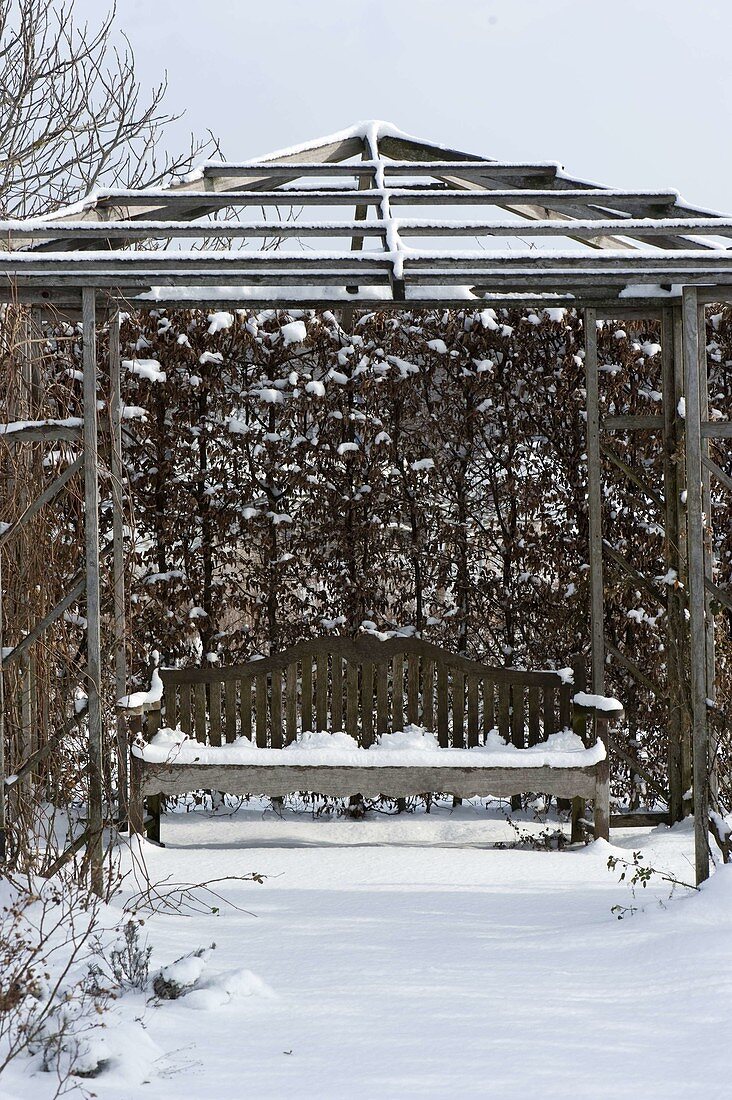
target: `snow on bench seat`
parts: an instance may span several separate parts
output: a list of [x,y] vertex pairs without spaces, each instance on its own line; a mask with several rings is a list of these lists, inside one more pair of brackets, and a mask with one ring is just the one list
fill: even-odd
[[552,734],[543,742],[527,748],[518,748],[506,742],[495,729],[489,732],[483,745],[469,748],[441,748],[435,735],[419,726],[407,726],[405,730],[383,735],[370,748],[361,748],[350,735],[343,732],[306,732],[296,741],[280,749],[260,748],[247,737],[240,737],[231,743],[216,747],[202,744],[177,729],[162,727],[147,745],[133,745],[133,753],[147,763],[193,765],[301,766],[309,767],[393,767],[416,768],[428,767],[491,768],[588,768],[606,759],[606,749],[600,740],[587,749],[577,734],[567,729]]

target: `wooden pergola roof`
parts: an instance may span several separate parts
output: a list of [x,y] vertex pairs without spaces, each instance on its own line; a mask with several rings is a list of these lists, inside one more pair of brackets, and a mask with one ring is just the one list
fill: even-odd
[[718,300],[732,282],[732,218],[691,207],[673,191],[626,191],[601,187],[566,175],[555,163],[505,163],[419,141],[385,123],[371,122],[245,163],[207,163],[184,182],[165,188],[101,190],[45,219],[0,222],[3,298],[78,302],[78,287],[92,286],[128,300],[166,305],[239,301],[286,307],[464,305],[469,302],[631,306],[678,297],[681,285],[719,288],[708,294]]

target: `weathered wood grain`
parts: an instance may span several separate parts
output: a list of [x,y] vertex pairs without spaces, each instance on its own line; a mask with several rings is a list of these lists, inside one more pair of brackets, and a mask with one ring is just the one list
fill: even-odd
[[133,755],[141,796],[181,794],[194,789],[224,790],[234,795],[257,794],[273,797],[281,797],[297,791],[310,791],[334,797],[345,797],[359,793],[366,797],[411,797],[431,790],[462,798],[495,796],[504,797],[528,791],[550,794],[563,798],[578,796],[593,799],[597,790],[599,765],[590,768],[556,769],[547,767],[535,768],[422,767],[418,768],[388,767],[293,766],[284,764],[270,766],[224,765],[143,764]]

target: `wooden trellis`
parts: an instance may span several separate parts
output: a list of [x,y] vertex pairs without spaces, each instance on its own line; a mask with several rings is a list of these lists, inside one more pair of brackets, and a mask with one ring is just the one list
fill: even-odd
[[[480,306],[564,306],[584,313],[590,530],[592,689],[601,694],[608,653],[647,687],[650,681],[631,659],[605,640],[603,632],[603,570],[621,569],[642,587],[653,584],[603,540],[601,509],[603,456],[656,505],[664,525],[666,564],[684,580],[684,587],[654,592],[666,605],[669,639],[669,731],[668,802],[672,821],[684,813],[683,795],[693,783],[697,878],[707,877],[710,762],[707,708],[714,695],[714,626],[711,601],[732,607],[730,596],[715,584],[711,543],[710,477],[731,488],[731,481],[709,456],[709,440],[732,438],[732,423],[709,420],[703,322],[704,304],[732,300],[732,219],[689,206],[674,191],[622,191],[574,180],[553,164],[502,163],[415,140],[385,124],[371,123],[254,161],[206,164],[194,178],[167,188],[97,191],[86,200],[45,219],[0,222],[0,300],[82,317],[84,349],[84,416],[81,425],[47,421],[14,430],[12,444],[74,440],[83,446],[83,457],[61,474],[15,526],[53,499],[84,462],[87,561],[73,590],[3,660],[3,668],[24,657],[41,633],[86,591],[88,628],[89,824],[93,886],[101,890],[102,840],[99,574],[96,329],[100,313],[110,325],[115,672],[118,695],[126,689],[121,487],[119,311],[124,308],[249,306],[343,310],[345,321],[354,308],[403,309]],[[658,417],[600,417],[596,321],[625,318],[661,321],[664,399]],[[612,450],[612,432],[637,430],[660,432],[664,451],[664,491],[661,495]],[[165,247],[135,251],[133,246],[153,241]],[[181,249],[184,240],[199,242],[196,252]],[[525,238],[536,238],[542,247],[526,247]]]

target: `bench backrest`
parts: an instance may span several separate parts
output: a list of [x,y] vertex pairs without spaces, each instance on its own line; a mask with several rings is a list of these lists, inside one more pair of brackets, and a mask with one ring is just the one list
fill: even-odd
[[496,727],[504,738],[521,748],[539,742],[555,731],[572,725],[572,694],[583,686],[578,665],[574,683],[553,671],[521,671],[483,665],[419,639],[397,638],[383,641],[368,636],[356,638],[326,637],[300,643],[281,654],[229,668],[161,669],[164,690],[162,720],[203,742],[218,746],[241,735],[254,738],[260,747],[279,748],[295,740],[301,730],[345,731],[366,748],[382,733],[403,729],[406,722],[420,725],[435,732],[442,747],[471,747],[480,744],[488,731]]

